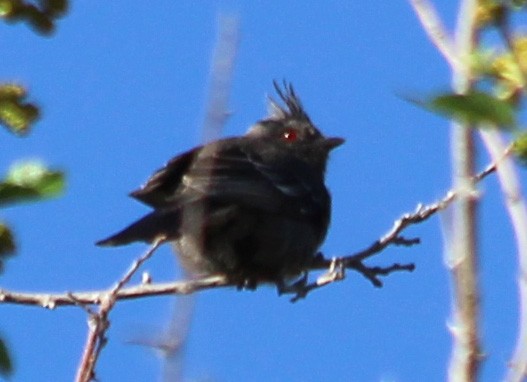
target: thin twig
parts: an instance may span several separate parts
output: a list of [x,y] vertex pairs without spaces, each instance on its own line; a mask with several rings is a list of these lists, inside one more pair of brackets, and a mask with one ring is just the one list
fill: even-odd
[[[100,305],[108,291],[102,290],[98,291],[84,292],[48,293],[16,292],[5,290],[0,290],[0,303],[35,306],[51,309],[67,306],[78,306],[79,304],[94,305]],[[184,295],[189,294],[206,289],[231,285],[225,277],[220,275],[216,275],[201,279],[151,284],[141,284],[134,286],[120,289],[116,296],[116,300],[128,300],[156,296],[175,295],[179,294]]]
[[[89,315],[88,322],[89,329],[80,364],[77,371],[76,382],[88,382],[95,379],[95,366],[98,358],[107,341],[106,333],[110,324],[108,318],[110,312],[117,300],[120,290],[130,281],[132,277],[142,264],[149,259],[160,245],[165,242],[165,238],[158,238],[142,256],[135,261],[124,275],[109,292],[105,292],[98,297],[99,304],[99,309],[97,313]],[[82,301],[73,294],[69,293],[67,295],[76,306]]]
[[428,35],[430,39],[444,57],[447,62],[453,67],[459,67],[459,60],[455,53],[454,45],[451,38],[445,28],[432,3],[427,0],[409,0],[423,27],[423,28]]

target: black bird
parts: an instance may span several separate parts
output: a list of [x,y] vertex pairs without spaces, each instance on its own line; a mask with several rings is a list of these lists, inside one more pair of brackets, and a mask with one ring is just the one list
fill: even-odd
[[324,182],[327,161],[330,151],[344,142],[342,138],[323,136],[310,120],[292,86],[284,82],[282,90],[275,81],[274,86],[284,106],[270,99],[271,115],[252,126],[244,136],[222,139],[193,149],[173,158],[141,187],[129,195],[153,208],[152,212],[116,234],[97,243],[101,246],[116,246],[138,241],[150,243],[161,237],[173,242],[183,267],[193,275],[225,274],[232,281],[244,286],[256,286],[260,281],[280,284],[303,273],[315,256],[327,233],[331,211],[331,198]]

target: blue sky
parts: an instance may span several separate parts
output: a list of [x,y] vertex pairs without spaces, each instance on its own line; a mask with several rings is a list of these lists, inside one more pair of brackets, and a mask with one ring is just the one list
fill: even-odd
[[[92,2],[75,2],[53,38],[41,38],[23,25],[0,25],[0,81],[16,80],[29,86],[32,97],[42,105],[43,118],[28,138],[19,139],[0,131],[0,172],[5,172],[11,162],[24,158],[37,158],[68,172],[68,191],[60,199],[1,210],[1,217],[14,227],[20,244],[20,254],[11,260],[0,280],[2,287],[15,290],[59,292],[108,288],[145,248],[139,244],[112,250],[94,247],[93,243],[144,214],[148,209],[125,196],[171,157],[199,143],[217,18],[220,11],[235,12],[241,20],[241,37],[230,102],[232,113],[223,135],[240,135],[255,121],[266,115],[266,95],[273,93],[272,80],[285,78],[293,83],[314,123],[327,135],[345,137],[347,143],[333,152],[326,180],[333,196],[333,222],[322,250],[328,256],[344,255],[363,249],[390,228],[394,220],[420,203],[434,202],[450,188],[448,122],[404,102],[398,94],[420,94],[449,88],[449,69],[427,39],[407,1],[375,2],[248,2]],[[422,244],[412,248],[391,248],[370,260],[371,264],[388,265],[394,262],[416,262],[416,272],[390,275],[379,290],[358,274],[350,272],[346,280],[320,290],[294,305],[269,286],[250,293],[227,289],[199,293],[184,360],[185,380],[244,381],[444,381],[451,343],[447,325],[450,308],[449,276],[444,266],[439,217],[429,221],[409,229],[405,235],[421,237]],[[516,332],[516,267],[512,233],[493,177],[481,184],[481,275],[483,287],[483,344],[488,357],[482,370],[482,381],[494,381],[501,377],[514,347]],[[16,370],[13,381],[73,380],[87,330],[85,313],[77,308],[62,308],[51,312],[36,308],[2,305],[0,329],[15,356]],[[174,307],[174,299],[165,297],[119,303],[111,316],[110,342],[103,352],[97,370],[100,381],[161,381],[161,360],[151,349],[125,344],[128,340],[160,334]],[[181,276],[169,248],[164,248],[144,267],[160,282]],[[455,20],[455,8],[444,5],[440,10],[450,28]],[[479,161],[481,168],[489,161],[482,148]]]

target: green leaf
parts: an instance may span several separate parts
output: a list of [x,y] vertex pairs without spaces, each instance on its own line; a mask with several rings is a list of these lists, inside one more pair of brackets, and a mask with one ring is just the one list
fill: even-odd
[[525,0],[512,0],[511,2],[513,6],[515,6],[518,10],[527,6],[527,1]]
[[37,32],[43,35],[49,35],[54,32],[55,28],[53,21],[46,12],[32,6],[27,6],[29,7],[25,8],[24,14],[27,21]]
[[26,97],[26,91],[22,86],[14,84],[9,84],[7,85],[0,85],[0,123],[4,124],[9,130],[19,135],[23,135],[29,132],[30,127],[39,117],[39,110],[37,106],[31,103],[24,102],[24,98]]
[[472,125],[471,127],[482,127],[476,125],[483,124],[491,124],[499,128],[506,129],[512,129],[517,126],[516,117],[516,110],[510,103],[483,92],[475,92],[477,91],[466,94],[457,94],[449,93],[441,94],[426,100],[409,100],[435,113]]
[[12,255],[15,251],[16,248],[13,235],[11,231],[8,226],[4,223],[0,222],[0,257],[8,255]]
[[60,17],[64,15],[68,10],[69,5],[67,0],[46,0],[42,3],[44,3],[44,9],[46,9],[47,13],[54,17]]
[[513,151],[516,156],[522,165],[527,166],[527,132],[523,131],[520,134],[519,133],[513,143]]
[[502,25],[506,16],[507,9],[504,4],[501,3],[501,1],[489,0],[479,0],[477,3],[476,22],[479,28],[491,25]]
[[24,87],[17,84],[2,84],[4,85],[0,85],[0,98],[16,98],[25,97],[26,95],[26,91]]
[[28,23],[36,32],[42,35],[49,36],[56,30],[56,19],[64,17],[69,8],[69,0],[41,0],[35,1],[13,0],[0,0],[0,17],[11,23],[20,22]]
[[3,262],[10,256],[14,255],[16,248],[15,241],[12,232],[6,224],[0,222],[0,273],[2,273],[4,268]]
[[7,377],[12,373],[13,369],[12,361],[11,360],[7,347],[2,339],[0,337],[0,375]]
[[53,171],[46,168],[42,163],[35,161],[20,163],[11,167],[5,180],[0,183],[0,205],[31,201],[58,196],[64,189],[65,185],[64,174],[60,171]]
[[7,17],[11,15],[15,7],[15,5],[12,0],[0,0],[0,17]]

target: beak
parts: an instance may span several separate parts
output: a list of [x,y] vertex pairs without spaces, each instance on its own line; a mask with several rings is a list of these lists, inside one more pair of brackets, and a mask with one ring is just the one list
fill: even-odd
[[346,141],[342,138],[338,137],[331,137],[329,138],[324,138],[324,141],[322,142],[322,146],[326,148],[329,151],[343,144]]

